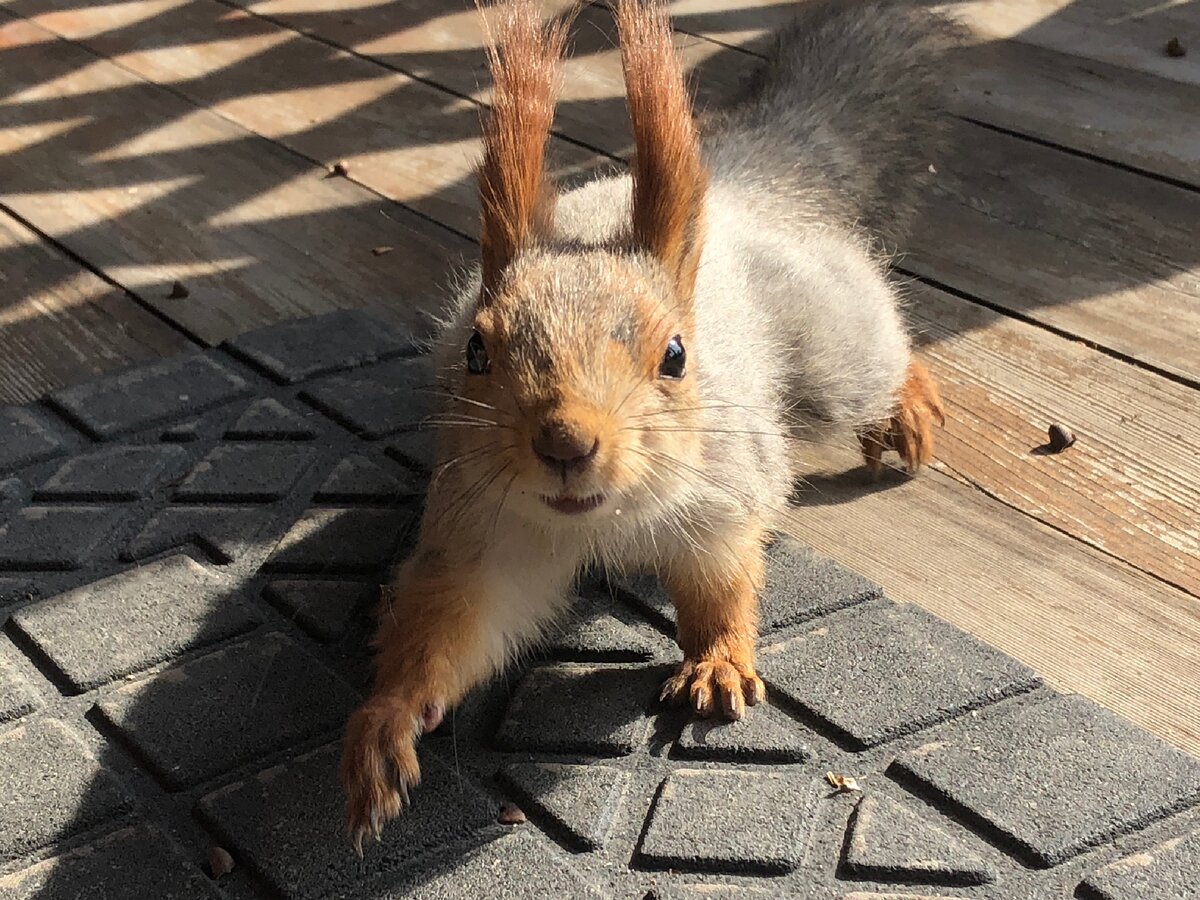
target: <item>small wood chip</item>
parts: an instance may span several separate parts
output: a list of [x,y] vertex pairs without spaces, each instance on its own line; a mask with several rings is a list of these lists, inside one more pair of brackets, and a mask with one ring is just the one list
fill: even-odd
[[862,792],[862,788],[858,785],[856,780],[852,777],[830,771],[825,773],[825,777],[829,784],[840,792]]
[[382,256],[392,252],[394,248],[392,246],[384,245],[373,247],[371,251],[374,256]]
[[1060,453],[1075,443],[1076,437],[1070,429],[1063,425],[1058,423],[1054,423],[1048,427],[1049,447],[1052,453]]
[[515,804],[506,802],[501,805],[499,812],[497,821],[501,824],[510,825],[524,824],[527,820],[526,814]]
[[210,873],[214,879],[219,878],[230,873],[235,867],[235,863],[231,855],[224,849],[218,846],[214,845],[210,847],[208,855],[208,861]]
[[1167,43],[1165,47],[1165,51],[1168,57],[1177,58],[1185,56],[1187,51],[1180,41],[1178,37],[1172,37]]
[[328,177],[347,177],[349,174],[349,165],[343,160],[339,160],[331,166]]
[[190,296],[190,291],[181,281],[175,280],[168,295],[168,299],[184,299]]

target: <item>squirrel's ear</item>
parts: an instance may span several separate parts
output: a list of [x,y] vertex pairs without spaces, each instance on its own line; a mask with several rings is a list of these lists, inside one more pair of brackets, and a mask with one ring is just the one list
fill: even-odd
[[704,203],[708,180],[702,157],[688,89],[672,44],[669,16],[657,0],[618,0],[615,13],[620,42],[630,117],[635,144],[633,171],[633,233],[635,241],[660,260],[674,278],[681,298],[691,299],[704,236]]
[[570,19],[544,24],[534,0],[511,0],[500,8],[496,34],[488,33],[488,55],[494,88],[491,110],[484,124],[484,157],[478,172],[482,225],[481,234],[483,297],[485,304],[498,288],[504,270],[519,250],[549,230],[556,194],[545,173],[545,153],[554,116],[561,60],[566,42]]

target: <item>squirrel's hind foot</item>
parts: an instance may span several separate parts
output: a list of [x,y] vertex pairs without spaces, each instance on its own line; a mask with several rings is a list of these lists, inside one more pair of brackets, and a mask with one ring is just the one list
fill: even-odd
[[933,425],[945,426],[945,411],[935,380],[920,362],[912,361],[909,367],[906,379],[900,390],[895,410],[888,420],[858,433],[865,464],[872,474],[878,475],[883,467],[882,456],[885,451],[894,451],[899,454],[907,471],[911,474],[932,460],[934,449]]

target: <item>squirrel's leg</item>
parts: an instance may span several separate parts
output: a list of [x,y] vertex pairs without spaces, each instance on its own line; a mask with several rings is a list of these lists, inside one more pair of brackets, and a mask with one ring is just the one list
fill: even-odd
[[495,664],[484,638],[484,589],[477,566],[450,566],[434,548],[419,547],[384,590],[375,640],[377,670],[371,695],[349,720],[344,738],[341,779],[347,798],[348,828],[359,855],[364,835],[378,836],[385,822],[397,816],[408,799],[408,790],[419,782],[420,772],[414,746],[419,735],[438,726],[445,710],[491,673]]
[[882,452],[893,450],[898,452],[910,474],[930,462],[933,456],[934,442],[932,427],[934,422],[941,426],[945,425],[945,412],[936,383],[931,375],[921,363],[914,360],[909,365],[905,381],[900,390],[893,415],[886,421],[858,432],[865,464],[874,475],[882,470]]
[[765,699],[765,687],[755,671],[755,646],[758,622],[758,593],[762,586],[764,569],[764,529],[750,526],[734,534],[722,534],[719,541],[708,535],[709,546],[700,545],[696,553],[673,561],[662,577],[677,610],[677,637],[685,657],[674,675],[664,683],[661,699],[680,704],[686,702],[703,717],[718,712],[733,720],[743,717],[746,705],[754,705]]

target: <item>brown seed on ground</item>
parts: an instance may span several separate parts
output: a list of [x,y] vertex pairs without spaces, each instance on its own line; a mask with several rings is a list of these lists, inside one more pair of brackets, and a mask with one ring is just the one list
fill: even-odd
[[168,299],[183,299],[190,296],[190,291],[181,281],[175,280],[168,295]]
[[499,812],[497,821],[501,824],[510,825],[515,825],[524,823],[528,820],[525,814],[516,804],[506,802],[501,805]]
[[385,255],[393,251],[394,247],[386,245],[383,245],[372,248],[372,255],[379,256]]
[[1075,443],[1076,437],[1070,429],[1061,424],[1055,423],[1048,428],[1049,444],[1050,450],[1055,453],[1060,453]]
[[1170,57],[1176,58],[1185,56],[1187,51],[1180,41],[1178,37],[1172,37],[1167,43],[1165,47],[1166,54]]
[[328,177],[346,177],[349,173],[349,168],[347,163],[343,160],[339,160],[332,165]]
[[229,853],[224,849],[218,846],[214,845],[209,848],[208,860],[209,868],[211,874],[214,879],[219,878],[231,872],[235,866],[235,862]]

